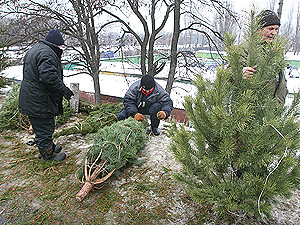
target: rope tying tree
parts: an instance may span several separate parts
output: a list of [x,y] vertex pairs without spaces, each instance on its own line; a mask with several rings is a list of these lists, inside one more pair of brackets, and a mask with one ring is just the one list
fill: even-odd
[[146,139],[145,128],[142,123],[137,121],[131,118],[117,122],[110,126],[107,126],[97,132],[94,137],[94,145],[89,149],[85,155],[85,162],[82,168],[77,172],[77,176],[81,183],[85,184],[76,196],[77,201],[82,201],[93,188],[95,186],[101,184],[114,174],[114,172],[124,166],[129,160],[133,160],[137,158],[137,153],[144,148]]

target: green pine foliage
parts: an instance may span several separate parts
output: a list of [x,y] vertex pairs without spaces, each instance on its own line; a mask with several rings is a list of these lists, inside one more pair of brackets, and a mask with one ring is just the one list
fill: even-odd
[[70,102],[64,98],[63,99],[63,103],[62,101],[63,107],[63,115],[58,115],[55,119],[55,123],[56,127],[59,127],[67,123],[70,119],[74,113],[74,111],[70,106]]
[[[104,165],[102,171],[98,176],[97,179],[100,179],[108,173],[112,171],[123,167],[129,161],[134,161],[137,157],[137,153],[145,147],[146,139],[147,139],[143,123],[137,121],[131,117],[128,119],[116,122],[110,126],[106,126],[98,131],[94,136],[94,143],[92,147],[88,150],[85,156],[87,163],[88,168],[92,170],[88,173],[90,174],[101,165]],[[81,179],[85,179],[81,177],[84,173],[84,165],[82,169],[78,173],[78,177]]]
[[[54,133],[53,137],[56,138],[60,136],[68,135],[73,134],[79,133],[83,135],[96,132],[100,129],[106,126],[108,126],[116,122],[118,113],[121,111],[121,104],[117,104],[101,103],[100,105],[96,107],[91,111],[89,111],[89,115],[81,122],[76,123],[75,125],[67,128],[65,128],[58,132]],[[91,109],[88,107],[88,104],[84,104],[84,110]]]
[[[218,67],[216,80],[212,83],[205,80],[199,75],[194,82],[198,92],[195,97],[186,97],[184,105],[193,128],[188,130],[182,126],[173,125],[169,132],[171,138],[171,148],[177,159],[182,165],[182,171],[175,176],[187,185],[190,196],[197,202],[213,204],[220,217],[232,213],[239,215],[246,213],[252,216],[270,217],[271,203],[275,201],[276,196],[290,197],[292,189],[299,188],[300,174],[299,142],[300,138],[299,127],[299,108],[300,98],[298,93],[295,94],[293,103],[291,107],[286,107],[273,97],[274,89],[272,83],[285,64],[283,56],[285,41],[280,36],[271,43],[264,43],[259,34],[260,27],[256,16],[252,13],[245,36],[245,42],[235,46],[235,36],[227,35],[225,42],[229,66]],[[242,80],[242,67],[258,65],[257,70],[252,79]]]
[[[9,91],[8,96],[4,101],[0,109],[0,130],[15,129],[23,129],[27,130],[29,128],[30,124],[29,120],[27,116],[20,113],[19,110],[19,100],[20,84],[17,84]],[[57,127],[62,125],[69,121],[69,120],[73,113],[73,111],[70,107],[70,105],[68,101],[64,99],[63,101],[63,105],[64,115],[60,115],[56,117],[55,121]]]
[[[121,104],[117,104],[102,103],[98,106],[96,106],[80,101],[79,108],[80,113],[83,112],[83,114],[88,114],[88,115],[83,122],[78,122],[73,126],[65,128],[60,131],[53,134],[53,137],[56,138],[60,136],[73,134],[80,133],[84,135],[97,132],[100,129],[113,123],[117,121],[117,116],[121,109]],[[9,92],[8,96],[4,101],[0,109],[0,130],[15,129],[28,129],[30,124],[28,117],[20,113],[18,108],[19,102],[19,97],[20,85],[18,84],[13,86],[12,90]],[[73,111],[70,107],[70,102],[63,98],[63,110],[64,114],[60,115],[55,118],[56,127],[59,127],[68,122],[73,115]]]
[[13,88],[9,91],[8,96],[4,101],[0,109],[0,130],[17,129],[28,129],[30,124],[28,117],[20,113],[19,112],[18,108],[19,98],[20,85],[18,84],[13,86]]

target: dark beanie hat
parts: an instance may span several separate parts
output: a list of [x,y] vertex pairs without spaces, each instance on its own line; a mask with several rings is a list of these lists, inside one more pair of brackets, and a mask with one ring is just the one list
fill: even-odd
[[58,30],[50,30],[52,31],[48,31],[50,32],[46,35],[45,40],[54,44],[58,46],[63,45],[64,45],[64,40],[61,34]]
[[265,10],[263,11],[259,14],[261,18],[260,22],[259,22],[262,27],[262,28],[267,26],[274,25],[279,25],[280,27],[280,20],[278,16],[277,17],[276,13],[270,10]]
[[143,76],[142,75],[141,81],[141,85],[145,90],[149,90],[155,86],[155,84],[154,77],[152,75],[147,74]]

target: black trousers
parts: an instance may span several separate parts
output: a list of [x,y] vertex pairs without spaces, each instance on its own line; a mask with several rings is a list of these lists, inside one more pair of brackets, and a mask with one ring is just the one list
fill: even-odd
[[[162,105],[159,103],[154,103],[148,108],[142,108],[142,107],[138,109],[138,112],[145,115],[150,115],[151,125],[152,128],[158,128],[160,121],[157,117],[157,113],[162,109]],[[129,116],[125,108],[123,108],[119,114],[118,117],[119,120],[122,120],[128,118]]]
[[54,132],[55,128],[55,122],[54,117],[52,118],[43,118],[29,117],[30,122],[33,128],[35,135],[35,140],[36,144],[39,149],[43,148],[44,149],[48,149],[53,145],[53,141],[52,136]]

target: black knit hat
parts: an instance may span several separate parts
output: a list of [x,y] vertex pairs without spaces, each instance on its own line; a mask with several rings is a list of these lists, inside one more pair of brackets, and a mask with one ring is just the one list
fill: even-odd
[[142,75],[141,81],[141,85],[145,90],[149,90],[155,86],[155,84],[154,77],[152,75],[146,74],[143,77]]
[[280,20],[278,16],[277,17],[276,13],[270,10],[266,10],[262,11],[259,15],[261,18],[261,19],[259,23],[262,25],[262,28],[267,26],[274,25],[279,25],[280,27]]
[[64,40],[61,34],[58,30],[52,30],[50,31],[49,31],[45,38],[45,40],[54,44],[58,46],[63,45],[64,45]]

